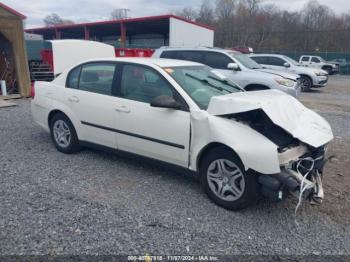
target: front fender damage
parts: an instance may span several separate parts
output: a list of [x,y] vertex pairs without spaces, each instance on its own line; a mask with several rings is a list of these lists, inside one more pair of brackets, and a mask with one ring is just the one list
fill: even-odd
[[280,172],[279,160],[276,145],[262,135],[243,123],[235,122],[229,119],[214,116],[209,114],[205,111],[191,111],[191,134],[192,132],[190,159],[191,157],[191,169],[197,170],[197,158],[206,146],[211,143],[219,143],[227,146],[237,153],[241,160],[246,170],[251,169],[263,174],[274,174]]
[[207,112],[201,111],[192,113],[192,129],[193,135],[191,155],[191,164],[195,163],[194,160],[204,145],[213,142],[218,142],[228,146],[234,150],[241,159],[246,170],[251,169],[259,176],[259,181],[262,186],[262,194],[276,201],[282,201],[289,192],[299,199],[298,207],[303,199],[309,198],[313,204],[322,202],[323,196],[322,176],[325,163],[326,147],[333,138],[331,127],[321,116],[304,106],[297,100],[278,91],[261,91],[257,92],[232,94],[224,96],[212,97]]

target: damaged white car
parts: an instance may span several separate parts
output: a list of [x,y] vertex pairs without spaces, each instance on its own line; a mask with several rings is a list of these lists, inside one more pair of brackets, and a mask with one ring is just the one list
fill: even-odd
[[320,202],[323,198],[322,177],[326,147],[333,137],[330,126],[322,117],[305,107],[293,97],[276,90],[245,92],[231,82],[212,73],[210,68],[193,62],[161,59],[113,58],[87,61],[64,72],[52,82],[35,82],[35,97],[32,102],[32,113],[35,121],[50,132],[54,144],[60,152],[71,153],[78,151],[81,146],[86,146],[140,155],[185,168],[199,174],[206,193],[216,203],[228,209],[237,210],[252,204],[262,195],[274,200],[283,200],[289,192],[298,197]]

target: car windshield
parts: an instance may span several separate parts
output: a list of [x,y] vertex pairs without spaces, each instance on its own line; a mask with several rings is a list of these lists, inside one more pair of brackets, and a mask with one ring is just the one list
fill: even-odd
[[211,72],[211,68],[204,66],[182,66],[178,67],[169,67],[163,68],[184,90],[194,101],[201,109],[207,109],[211,98],[214,96],[219,96],[242,91],[242,89],[235,85],[235,84],[224,78],[221,78],[217,75]]
[[247,68],[252,69],[262,69],[263,67],[257,63],[247,55],[235,52],[228,52],[229,55],[235,59],[240,63]]
[[290,64],[294,65],[298,66],[296,65],[300,65],[297,61],[287,56],[283,56],[285,60],[286,59]]

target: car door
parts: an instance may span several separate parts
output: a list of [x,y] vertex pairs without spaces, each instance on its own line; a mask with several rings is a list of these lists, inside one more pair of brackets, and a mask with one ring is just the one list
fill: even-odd
[[[118,100],[114,105],[118,120],[115,124],[119,149],[125,151],[153,158],[178,165],[188,167],[190,136],[190,115],[186,104],[173,87],[160,73],[153,68],[138,64],[124,63],[120,70],[120,77],[118,93]],[[177,110],[173,109],[152,107],[150,104],[153,98],[161,95],[166,95],[172,97],[183,104],[183,110]]]
[[117,148],[116,138],[116,134],[110,131],[114,126],[116,121],[114,107],[116,98],[112,94],[116,92],[114,83],[116,74],[116,63],[108,62],[94,62],[85,64],[75,68],[68,74],[64,98],[65,103],[72,112],[78,121],[78,134],[79,140],[113,148]]
[[300,63],[306,65],[310,64],[310,56],[302,56],[300,60]]
[[316,68],[320,68],[322,67],[321,60],[317,57],[311,57],[310,64],[310,66]]

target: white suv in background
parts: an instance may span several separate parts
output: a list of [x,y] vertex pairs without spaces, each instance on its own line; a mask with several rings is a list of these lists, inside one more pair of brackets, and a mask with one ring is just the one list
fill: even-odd
[[214,72],[229,79],[247,91],[251,91],[273,89],[281,90],[297,98],[300,90],[299,77],[297,74],[281,71],[264,70],[263,67],[258,64],[248,56],[239,52],[216,48],[199,47],[197,48],[179,48],[163,47],[156,50],[152,57],[155,58],[163,58],[183,60],[192,61],[204,64],[213,68]]
[[312,68],[304,66],[299,63],[293,59],[289,57],[284,55],[270,54],[253,54],[249,56],[258,63],[268,68],[273,69],[290,71],[294,73],[299,74],[301,78],[301,91],[309,91],[313,87],[323,87],[327,85],[328,79],[328,73],[321,69]]
[[319,56],[314,56],[304,55],[300,57],[299,63],[303,65],[307,66],[324,70],[328,72],[328,74],[334,74],[339,72],[339,64],[331,63],[330,63],[326,61],[321,57]]

